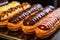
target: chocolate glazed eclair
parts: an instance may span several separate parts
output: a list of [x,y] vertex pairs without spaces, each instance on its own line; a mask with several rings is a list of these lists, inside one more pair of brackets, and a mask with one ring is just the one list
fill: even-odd
[[6,11],[3,12],[0,17],[1,17],[0,20],[1,25],[5,25],[3,26],[7,25],[8,21],[8,19],[12,17],[17,14],[18,14],[31,7],[31,5],[30,4],[26,2],[27,3],[22,3],[22,4],[15,7],[11,8]]
[[37,10],[42,10],[42,6],[40,4],[36,4],[34,5],[28,9],[21,13],[15,16],[8,20],[8,26],[7,26],[9,30],[14,31],[20,30],[21,28],[21,24],[23,20],[33,14],[35,13],[32,13],[36,11],[37,13]]
[[12,2],[4,6],[0,7],[0,28],[6,27],[5,26],[7,23],[7,21],[3,21],[2,22],[1,17],[3,13],[3,12],[8,11],[8,10],[17,6],[21,4],[20,3],[15,1],[12,1]]
[[30,34],[34,33],[34,29],[36,26],[36,25],[39,21],[39,20],[45,16],[50,13],[54,10],[54,7],[52,6],[47,6],[41,11],[40,11],[37,13],[33,15],[32,15],[26,19],[22,22],[22,29],[25,34]]
[[60,8],[56,9],[58,10],[55,10],[51,13],[46,16],[38,22],[36,26],[35,31],[36,36],[42,39],[49,37],[51,35],[56,31],[57,31],[58,28],[60,28]]

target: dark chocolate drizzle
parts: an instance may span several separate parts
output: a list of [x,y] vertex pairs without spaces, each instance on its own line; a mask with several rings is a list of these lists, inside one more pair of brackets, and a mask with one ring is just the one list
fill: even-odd
[[34,5],[30,8],[21,13],[17,15],[16,15],[10,19],[9,18],[9,22],[14,23],[16,23],[20,21],[26,17],[30,15],[31,15],[31,13],[35,11],[40,9],[41,8],[43,7],[39,4],[36,4]]
[[23,24],[28,26],[32,26],[37,22],[44,16],[50,12],[53,11],[54,7],[52,6],[48,6],[46,7],[41,11],[31,16],[24,20]]

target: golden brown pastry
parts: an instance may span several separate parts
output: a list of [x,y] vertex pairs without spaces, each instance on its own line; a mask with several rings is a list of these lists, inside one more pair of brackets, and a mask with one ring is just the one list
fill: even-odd
[[[2,21],[1,18],[2,15],[3,17],[4,13],[2,13],[10,9],[11,8],[15,7],[16,6],[20,5],[20,3],[15,1],[12,1],[12,2],[4,6],[0,7],[0,27],[2,28],[6,26],[3,26],[7,24],[7,19],[6,21]],[[6,14],[5,17],[7,16]]]
[[1,17],[0,20],[1,25],[0,26],[3,25],[5,26],[5,24],[2,24],[2,22],[6,21],[6,25],[7,25],[8,21],[8,19],[12,17],[17,14],[19,14],[25,10],[31,7],[31,5],[30,4],[26,2],[27,3],[22,3],[22,4],[15,7],[11,8],[6,11],[3,12],[0,17]]
[[21,28],[21,24],[24,19],[29,16],[35,13],[32,13],[36,11],[37,13],[37,10],[41,10],[42,8],[43,7],[39,4],[36,4],[34,5],[28,9],[21,13],[15,16],[8,20],[8,26],[7,26],[9,30],[14,31],[20,30]]
[[34,33],[34,29],[36,25],[37,22],[40,22],[38,21],[46,15],[50,13],[54,10],[54,7],[52,6],[47,6],[41,11],[40,11],[37,13],[29,17],[22,22],[22,29],[25,34],[29,34]]
[[59,25],[60,27],[60,8],[56,9],[58,10],[55,10],[51,13],[46,16],[39,21],[36,26],[35,29],[36,36],[42,39],[46,38],[53,34],[59,27],[60,29]]
[[15,7],[11,8],[6,11],[4,11],[1,15],[1,20],[9,19],[10,18],[17,14],[18,14],[27,9],[31,7],[31,5],[30,4],[26,2],[27,3],[22,3],[22,4]]

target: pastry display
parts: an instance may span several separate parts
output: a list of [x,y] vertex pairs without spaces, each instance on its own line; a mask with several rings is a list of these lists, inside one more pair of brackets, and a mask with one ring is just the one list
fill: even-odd
[[[37,40],[38,39],[42,39],[49,38],[49,36],[50,36],[56,31],[58,31],[56,30],[60,28],[60,8],[55,9],[57,8],[56,7],[52,5],[48,4],[50,5],[45,5],[45,6],[42,4],[40,2],[40,5],[38,1],[38,3],[31,4],[31,3],[26,1],[25,3],[25,1],[23,2],[19,1],[21,2],[15,1],[9,1],[11,0],[7,1],[8,3],[4,5],[0,4],[1,5],[3,6],[0,6],[0,32],[3,34],[11,36],[11,35],[18,38],[23,38],[21,39],[25,38],[28,40],[31,38],[33,39],[31,40],[36,39]],[[3,1],[5,0],[2,0],[0,3]],[[13,33],[13,34],[12,35],[12,33]],[[24,39],[24,40],[25,40],[26,39]]]

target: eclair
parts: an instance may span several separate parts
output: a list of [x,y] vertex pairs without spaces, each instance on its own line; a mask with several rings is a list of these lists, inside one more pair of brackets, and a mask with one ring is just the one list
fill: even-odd
[[10,18],[17,14],[18,14],[31,7],[31,5],[29,3],[25,2],[26,3],[22,3],[22,4],[15,7],[11,8],[6,11],[4,11],[1,15],[1,19],[0,17],[1,20],[5,20]]
[[34,5],[28,9],[21,13],[15,16],[8,20],[8,24],[7,28],[12,31],[22,30],[21,29],[21,24],[23,20],[31,15],[35,14],[33,12],[37,11],[36,12],[38,11],[36,10],[42,10],[42,6],[40,4],[36,4]]
[[[3,26],[7,24],[7,21],[3,21],[1,20],[1,16],[5,15],[2,13],[10,9],[11,8],[15,7],[16,6],[20,5],[20,3],[16,1],[12,1],[12,2],[6,5],[0,7],[0,27],[2,28],[6,26]],[[6,16],[7,16],[7,15],[6,14]]]
[[30,34],[34,33],[34,29],[36,25],[39,21],[41,19],[48,14],[50,14],[53,10],[54,12],[54,7],[50,5],[48,6],[47,6],[41,11],[40,11],[37,13],[33,15],[32,15],[23,21],[21,25],[22,25],[22,29],[25,34]]
[[60,8],[59,8],[55,10],[54,11],[43,18],[39,21],[35,27],[35,30],[34,28],[36,36],[39,38],[43,39],[48,37],[54,33],[56,31],[57,31],[58,28],[60,28]]

